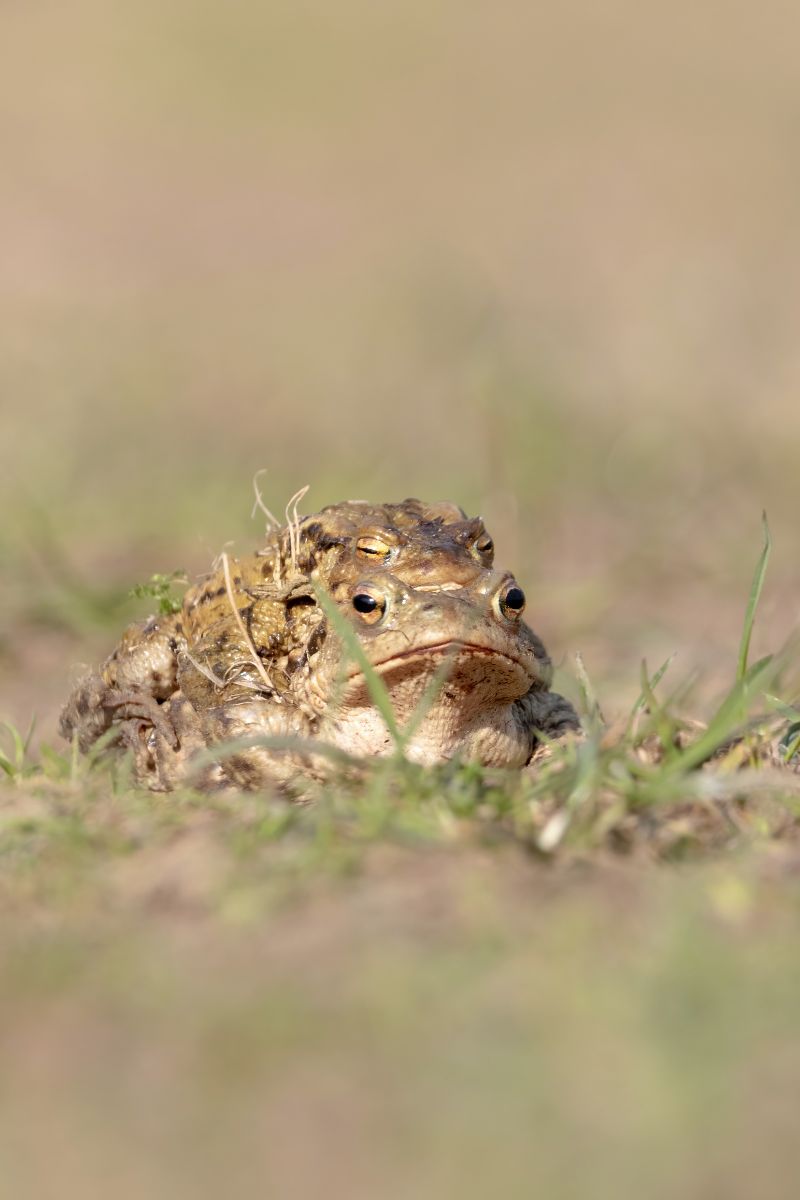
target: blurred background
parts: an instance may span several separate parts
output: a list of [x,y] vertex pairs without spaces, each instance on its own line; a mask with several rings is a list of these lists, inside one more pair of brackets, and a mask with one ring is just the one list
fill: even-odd
[[41,737],[55,737],[55,715],[77,665],[107,653],[127,618],[145,610],[127,600],[130,587],[156,571],[202,572],[226,542],[246,551],[258,545],[264,518],[250,519],[252,474],[265,467],[264,498],[276,512],[307,482],[306,512],[346,497],[452,499],[487,518],[502,560],[528,589],[530,620],[565,669],[578,649],[611,715],[635,696],[642,656],[654,667],[674,651],[678,678],[700,672],[700,695],[729,679],[765,508],[776,540],[755,649],[777,649],[797,623],[797,465],[800,446],[800,113],[794,5],[634,3],[629,0],[559,4],[285,0],[34,3],[4,4],[0,42],[0,373],[1,715],[24,725],[38,712]]
[[[798,626],[800,399],[800,21],[796,4],[611,0],[557,3],[361,0],[5,0],[0,9],[0,716],[57,744],[56,716],[76,671],[108,654],[127,620],[148,610],[128,593],[155,572],[202,572],[225,545],[254,549],[264,526],[250,515],[254,472],[274,512],[307,483],[306,513],[346,497],[451,499],[482,515],[529,596],[528,617],[560,665],[559,686],[574,696],[573,654],[580,650],[609,719],[632,704],[643,657],[653,670],[675,652],[670,681],[698,677],[687,707],[698,714],[731,679],[765,508],[775,541],[752,653],[778,649]],[[733,857],[695,869],[554,868],[466,841],[451,820],[446,847],[377,845],[360,871],[343,852],[340,877],[313,843],[279,841],[280,820],[262,796],[210,802],[121,794],[79,775],[77,784],[21,780],[0,796],[0,1157],[14,1197],[313,1196],[399,1200],[492,1195],[786,1200],[798,1175],[798,862],[771,845],[749,868]]]

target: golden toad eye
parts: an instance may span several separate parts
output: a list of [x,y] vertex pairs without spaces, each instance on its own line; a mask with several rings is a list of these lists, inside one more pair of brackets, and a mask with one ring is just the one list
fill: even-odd
[[493,553],[494,549],[494,544],[492,539],[487,533],[477,541],[475,547],[478,552],[482,555],[489,555]]
[[360,556],[375,561],[379,559],[386,560],[391,552],[391,547],[385,542],[379,538],[374,536],[365,536],[358,539],[356,546],[356,553]]
[[386,610],[386,602],[385,598],[377,596],[365,591],[359,591],[352,598],[353,607],[366,624],[376,624],[383,616]]
[[500,612],[506,619],[513,620],[519,618],[525,607],[526,600],[524,592],[516,583],[511,583],[498,597],[498,607]]

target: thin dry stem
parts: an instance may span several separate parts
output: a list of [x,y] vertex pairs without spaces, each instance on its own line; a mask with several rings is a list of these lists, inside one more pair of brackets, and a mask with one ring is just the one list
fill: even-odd
[[243,621],[237,605],[231,580],[229,562],[227,553],[222,552],[221,563],[225,580],[227,594],[232,613],[251,656],[252,663],[270,691],[274,690],[272,682],[266,671]]
[[211,567],[211,571],[214,572],[219,569],[226,554],[226,547],[233,546],[234,544],[233,540],[229,540],[224,544],[223,548],[217,556],[212,560]]
[[258,480],[261,475],[266,473],[267,468],[261,468],[255,474],[252,480],[255,497],[254,504],[251,513],[251,520],[259,509],[267,518],[270,523],[278,530],[280,527],[280,522],[274,515],[264,502],[262,494],[258,485]]
[[299,555],[300,541],[298,505],[310,489],[310,485],[305,485],[294,494],[287,503],[285,512],[290,541],[290,554],[292,573],[297,574],[297,562]]
[[189,652],[188,648],[184,647],[183,653],[197,670],[208,679],[209,679],[216,688],[221,690],[225,685],[225,681],[216,676],[211,670],[202,664]]

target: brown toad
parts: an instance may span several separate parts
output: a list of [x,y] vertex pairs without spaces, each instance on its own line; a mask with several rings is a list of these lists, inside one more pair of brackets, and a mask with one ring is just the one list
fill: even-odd
[[396,504],[376,505],[355,501],[330,506],[319,513],[271,530],[261,551],[239,560],[222,557],[215,571],[186,593],[180,612],[132,624],[105,663],[77,686],[62,712],[61,731],[86,751],[111,727],[138,752],[143,732],[153,726],[174,745],[181,734],[171,726],[165,703],[177,692],[179,656],[193,665],[197,682],[210,676],[223,701],[245,690],[270,695],[273,679],[292,671],[303,651],[302,621],[288,619],[293,591],[314,579],[326,586],[371,569],[386,568],[421,588],[456,587],[468,582],[493,561],[493,545],[479,517],[470,521],[459,507],[448,503],[425,504],[412,499]]
[[[383,571],[354,582],[344,581],[332,588],[330,598],[356,632],[361,653],[356,658],[317,602],[307,604],[315,632],[308,642],[304,663],[270,699],[243,695],[219,704],[210,688],[194,696],[193,708],[200,718],[201,740],[208,746],[237,741],[240,747],[220,764],[225,776],[240,787],[255,788],[268,783],[286,784],[299,775],[325,777],[330,760],[314,748],[322,746],[360,759],[393,754],[399,734],[407,758],[428,766],[456,758],[497,767],[523,767],[530,761],[541,737],[553,738],[578,728],[577,716],[568,701],[549,690],[553,667],[540,640],[520,618],[526,600],[516,581],[508,574],[485,569],[463,588],[434,590],[416,588]],[[162,783],[180,776],[182,761],[176,772],[174,752],[154,729],[150,742]],[[382,681],[393,711],[397,730],[391,730],[377,705],[361,657]]]
[[[405,725],[445,654],[446,678],[405,752],[418,761],[433,762],[459,755],[491,765],[522,766],[532,756],[538,728],[553,736],[577,724],[568,702],[549,692],[550,665],[541,643],[519,619],[525,597],[511,578],[491,571],[493,545],[479,518],[471,521],[454,505],[426,505],[411,500],[395,505],[341,504],[274,532],[260,553],[242,561],[223,559],[216,572],[187,593],[180,613],[132,627],[100,671],[79,685],[62,713],[62,732],[86,749],[112,725],[133,750],[138,780],[160,791],[184,783],[199,750],[234,738],[314,738],[346,753],[383,754],[392,741],[357,671],[336,687],[347,658],[340,638],[319,603],[321,588],[354,625],[366,656],[385,678],[400,722]],[[322,772],[319,756],[253,746],[204,769],[198,783],[209,788],[231,782],[248,788]]]

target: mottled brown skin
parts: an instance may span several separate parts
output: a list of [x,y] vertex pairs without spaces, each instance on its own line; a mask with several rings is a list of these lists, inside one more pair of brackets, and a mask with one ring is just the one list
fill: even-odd
[[[375,576],[351,589],[342,589],[336,598],[342,611],[352,610],[354,596],[366,591],[379,600],[380,619],[355,614],[361,649],[386,688],[399,729],[414,729],[404,748],[407,758],[428,765],[457,757],[492,767],[522,767],[528,763],[542,733],[552,738],[578,726],[573,708],[564,698],[550,691],[552,664],[539,637],[521,619],[525,601],[520,588],[510,573],[486,570],[466,588],[436,593],[422,593],[388,574]],[[332,641],[327,651],[324,647],[303,686],[321,715],[318,736],[347,753],[369,755],[392,753],[393,747],[371,697],[363,671]],[[429,685],[437,672],[442,682],[431,691]],[[344,687],[337,690],[337,681],[344,675]]]
[[280,684],[303,656],[309,635],[301,610],[312,579],[329,588],[370,570],[389,568],[401,578],[421,588],[452,587],[467,583],[492,562],[494,548],[480,518],[468,519],[460,508],[447,502],[427,504],[411,499],[396,504],[374,505],[358,501],[343,502],[300,520],[294,533],[289,526],[269,531],[264,548],[247,558],[224,560],[212,573],[186,592],[180,613],[151,618],[130,626],[107,661],[78,685],[61,714],[61,731],[85,752],[112,726],[141,759],[141,739],[150,728],[157,729],[162,739],[176,749],[180,737],[169,700],[177,692],[179,665],[183,693],[203,708],[209,705],[208,689],[218,705],[255,693],[269,696],[273,679]]
[[[549,690],[553,668],[540,640],[503,601],[519,589],[510,575],[485,569],[468,587],[435,591],[415,589],[388,573],[377,573],[332,589],[332,597],[343,616],[354,625],[362,650],[386,687],[400,731],[418,723],[404,749],[409,759],[429,766],[455,757],[489,766],[524,767],[540,744],[540,734],[554,739],[578,728],[577,716],[568,701]],[[376,706],[363,672],[317,606],[315,645],[285,691],[268,700],[252,696],[197,708],[207,745],[264,738],[311,742],[311,747],[244,746],[221,764],[225,776],[242,788],[289,784],[299,776],[325,778],[331,761],[314,746],[360,759],[392,754],[396,744]],[[172,769],[173,754],[156,730],[152,736],[161,771]],[[353,600],[366,594],[378,601],[375,613],[359,614]],[[434,675],[438,676],[436,687],[426,696]],[[422,707],[427,704],[423,720],[417,721]]]
[[[300,776],[322,778],[330,768],[330,753],[364,757],[388,754],[394,745],[360,672],[349,659],[318,598],[322,588],[354,628],[363,650],[386,684],[401,729],[412,718],[434,675],[442,680],[427,714],[405,749],[411,759],[429,764],[457,756],[494,766],[525,766],[538,744],[537,730],[554,737],[578,725],[572,706],[549,690],[552,669],[542,644],[506,600],[522,596],[512,577],[492,570],[493,545],[480,520],[469,520],[453,504],[428,505],[412,500],[395,505],[339,504],[272,534],[261,552],[243,560],[223,559],[215,572],[186,593],[181,612],[131,627],[101,669],[78,687],[62,713],[62,732],[87,750],[109,727],[118,728],[120,741],[133,750],[137,778],[152,789],[169,790],[189,781],[202,788],[284,786]],[[198,754],[221,743],[253,738],[283,739],[283,747],[248,746],[197,767]]]

